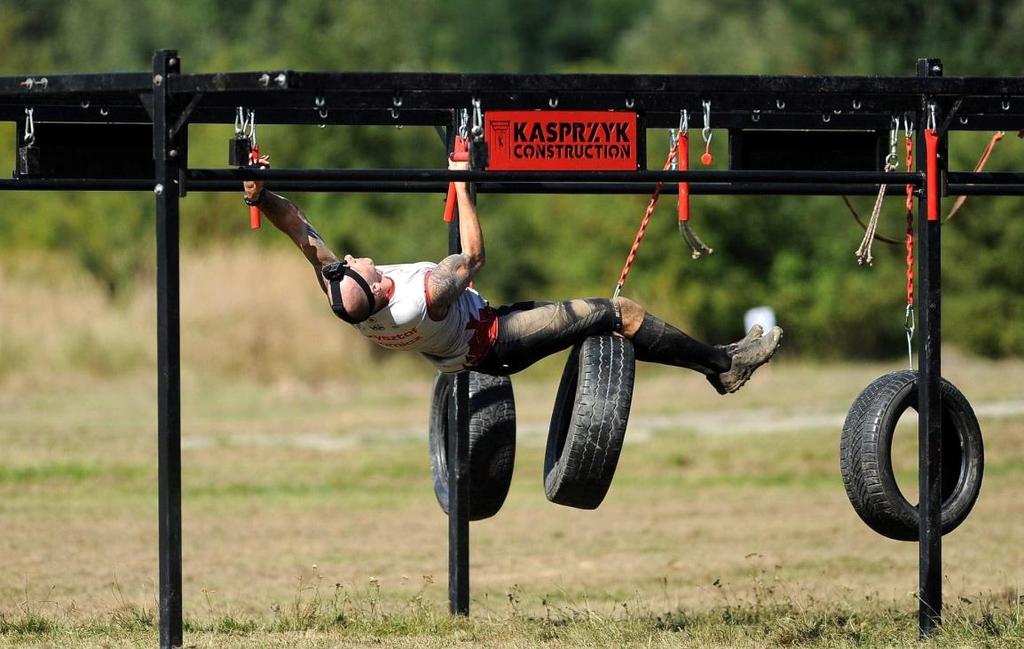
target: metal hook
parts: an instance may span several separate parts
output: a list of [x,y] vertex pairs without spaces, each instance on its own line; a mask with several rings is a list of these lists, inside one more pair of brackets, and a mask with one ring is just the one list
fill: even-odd
[[468,109],[461,109],[459,115],[458,135],[465,140],[468,138],[469,131],[468,122],[469,120]]
[[481,104],[481,100],[475,96],[471,101],[473,109],[472,118],[472,125],[471,132],[474,138],[478,140],[482,138],[483,134],[483,117]]
[[858,99],[854,99],[852,102],[852,108],[855,110],[859,110],[862,106],[862,102]]
[[[685,108],[680,111],[680,118],[678,130],[680,133],[685,135],[688,131],[688,112]],[[673,140],[675,139],[673,136]]]
[[757,123],[755,122],[759,122],[760,118],[760,109],[753,109],[752,112],[751,117],[751,121]]
[[248,112],[248,119],[247,123],[248,127],[248,136],[251,141],[251,147],[255,148],[257,145],[255,119],[255,110],[251,109]]
[[326,128],[326,124],[325,121],[329,113],[328,109],[326,107],[326,100],[324,96],[318,96],[314,98],[314,110],[321,121],[318,125],[319,128]]
[[913,139],[915,132],[915,128],[913,120],[906,112],[903,116],[903,120],[904,134],[906,139]]
[[926,126],[926,129],[934,132],[936,129],[936,106],[934,102],[929,102],[927,106],[928,110],[928,114]]
[[244,110],[242,106],[238,106],[235,118],[234,125],[235,136],[241,135],[245,127],[246,122],[244,114]]
[[776,105],[777,109],[781,110],[785,108],[786,104],[785,100],[780,99],[776,99]]
[[890,144],[889,152],[885,159],[885,167],[887,171],[894,169],[898,166],[897,144],[900,127],[900,121],[898,117],[893,115],[891,119],[891,127],[889,140]]
[[[669,129],[669,144],[670,150],[677,145],[677,138],[678,134],[686,132],[682,128],[682,119],[681,121],[680,130],[674,129]],[[670,170],[674,171],[678,169],[678,150],[675,155],[672,156],[670,163]]]
[[908,349],[908,357],[909,369],[913,370],[913,358],[912,341],[915,330],[915,319],[913,305],[908,303],[906,307],[905,321],[904,325],[906,334]]
[[710,120],[711,100],[703,100],[702,103],[704,125],[702,131],[702,137],[705,143],[710,143],[713,134],[710,125]]
[[550,97],[548,103],[549,107],[553,109],[557,108],[559,101],[556,97]]
[[631,109],[635,107],[635,102],[634,98],[630,97],[625,100],[625,106],[627,109]]
[[34,143],[35,137],[34,133],[35,129],[33,116],[34,108],[25,108],[26,121],[25,126],[25,130],[23,138],[26,146],[32,146]]

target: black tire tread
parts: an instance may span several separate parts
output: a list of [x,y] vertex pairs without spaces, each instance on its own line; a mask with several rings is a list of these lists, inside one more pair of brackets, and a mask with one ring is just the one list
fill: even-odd
[[[514,468],[515,448],[515,405],[511,382],[508,377],[497,377],[470,371],[469,469],[470,487],[469,520],[481,520],[494,516],[501,508],[507,496]],[[430,417],[430,453],[435,495],[443,512],[448,513],[447,415],[454,375],[439,373],[435,380]]]
[[[583,509],[594,509],[602,502],[610,487],[622,448],[631,403],[635,369],[635,358],[631,343],[623,338],[605,335],[590,337],[574,349],[565,368],[554,408],[545,461],[545,493],[551,502]],[[564,439],[559,453],[559,439]]]
[[[868,385],[851,406],[842,431],[840,446],[840,467],[847,495],[856,512],[866,524],[881,535],[897,540],[917,541],[919,520],[917,507],[911,506],[900,492],[891,471],[891,462],[887,465],[881,456],[891,444],[892,430],[902,410],[916,395],[918,374],[910,369],[885,374]],[[962,482],[943,502],[941,516],[942,535],[951,532],[965,520],[978,496],[983,472],[983,448],[980,427],[967,399],[953,384],[941,378],[942,412],[944,425],[955,425],[968,466]]]

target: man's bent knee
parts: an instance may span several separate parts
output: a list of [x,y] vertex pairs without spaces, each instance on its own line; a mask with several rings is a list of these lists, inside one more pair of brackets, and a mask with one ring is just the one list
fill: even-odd
[[646,314],[646,310],[641,305],[630,299],[621,297],[612,298],[621,314],[622,324],[622,334],[628,338],[632,338],[641,325]]

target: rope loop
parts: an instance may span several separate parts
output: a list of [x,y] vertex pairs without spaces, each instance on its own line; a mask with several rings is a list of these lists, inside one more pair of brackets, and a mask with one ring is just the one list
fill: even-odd
[[[665,183],[660,181],[655,184],[655,189],[650,199],[630,250],[628,254],[614,291],[613,297],[619,296],[634,262],[640,245],[644,237]],[[673,139],[662,170],[669,170],[676,159],[677,151],[677,141]]]

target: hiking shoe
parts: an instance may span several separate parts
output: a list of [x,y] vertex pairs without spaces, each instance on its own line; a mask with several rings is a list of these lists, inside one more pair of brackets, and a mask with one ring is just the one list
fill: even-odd
[[740,389],[750,378],[756,369],[769,361],[779,346],[783,333],[781,328],[777,326],[773,327],[767,334],[760,336],[750,335],[759,327],[755,326],[744,339],[726,348],[731,357],[732,364],[729,370],[717,375],[711,375],[707,377],[712,386],[721,394],[733,393]]
[[759,324],[754,324],[742,340],[724,346],[725,350],[730,358],[738,351],[741,346],[748,344],[762,337],[763,333],[763,327]]
[[[738,341],[724,346],[716,345],[716,348],[724,350],[731,362],[732,357],[743,347],[761,338],[763,334],[763,327],[759,324],[755,323],[747,333],[744,338]],[[726,394],[721,384],[720,375],[719,373],[704,375],[720,394]]]

